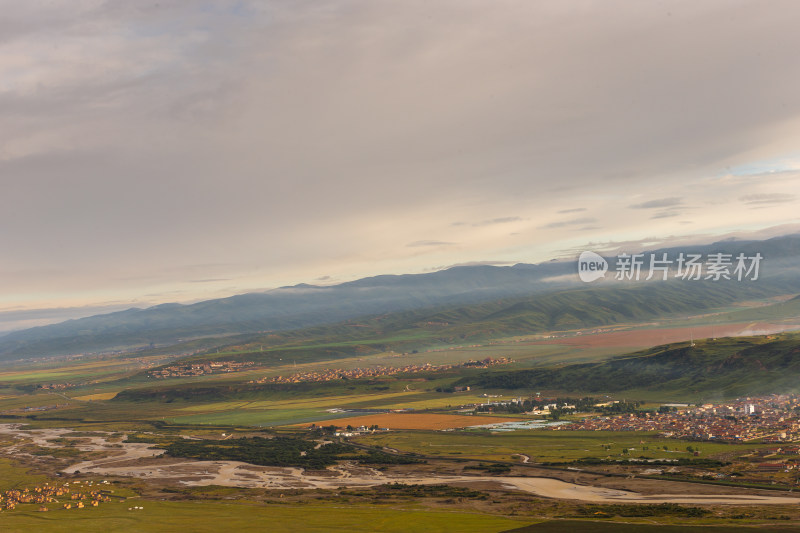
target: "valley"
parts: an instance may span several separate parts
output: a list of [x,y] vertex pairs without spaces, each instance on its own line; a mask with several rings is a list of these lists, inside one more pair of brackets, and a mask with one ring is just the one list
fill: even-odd
[[[733,528],[800,520],[800,499],[794,494],[800,475],[792,430],[743,433],[741,440],[676,432],[666,416],[693,420],[699,405],[718,411],[728,404],[739,417],[747,404],[757,406],[759,415],[775,402],[762,394],[795,393],[799,318],[796,299],[783,295],[716,308],[697,316],[661,315],[652,320],[466,341],[439,335],[432,345],[416,344],[423,336],[376,328],[320,344],[318,340],[347,326],[286,332],[255,353],[246,344],[181,358],[155,354],[83,356],[57,362],[15,363],[0,370],[0,436],[6,468],[23,478],[33,471],[54,483],[106,480],[130,502],[143,502],[139,520],[163,524],[162,506],[169,502],[193,509],[199,525],[223,498],[243,505],[259,504],[265,513],[283,512],[288,524],[300,519],[304,507],[317,505],[331,513],[345,502],[356,514],[389,506],[414,511],[424,527],[434,527],[441,514],[457,510],[477,530],[495,531],[502,520],[506,529],[568,518],[585,520],[587,506],[600,506],[600,513],[620,513],[619,504],[635,510],[651,524],[689,523]],[[291,446],[278,454],[234,447],[262,440]],[[312,467],[305,461],[323,446],[338,446],[330,457]],[[778,424],[797,422],[791,403]],[[390,315],[364,321],[409,323]],[[133,506],[111,502],[102,513]],[[25,518],[24,504],[13,511],[16,521]]]

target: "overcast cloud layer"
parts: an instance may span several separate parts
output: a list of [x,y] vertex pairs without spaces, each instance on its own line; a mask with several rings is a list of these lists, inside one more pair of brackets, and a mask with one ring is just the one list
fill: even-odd
[[796,2],[555,2],[521,1],[195,2],[11,1],[0,1],[0,181],[0,309],[139,304],[206,298],[300,282],[334,282],[372,274],[414,272],[470,261],[538,262],[582,246],[705,239],[800,222],[800,68],[800,5]]

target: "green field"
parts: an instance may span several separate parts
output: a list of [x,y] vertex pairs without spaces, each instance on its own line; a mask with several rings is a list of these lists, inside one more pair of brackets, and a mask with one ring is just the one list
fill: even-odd
[[[735,452],[743,454],[758,447],[758,445],[739,445],[718,443],[687,441],[663,438],[652,432],[559,431],[523,430],[514,432],[492,433],[481,431],[447,432],[417,431],[393,432],[360,437],[355,442],[392,448],[421,455],[511,461],[520,461],[516,454],[530,455],[532,462],[568,462],[587,457],[636,458],[643,457],[661,459],[688,458],[692,456],[686,449],[688,445],[700,450],[703,459],[719,454]],[[623,456],[622,449],[629,449],[629,453]]]
[[[135,533],[168,532],[196,532],[243,531],[289,533],[297,531],[314,532],[328,532],[332,531],[372,533],[377,532],[480,532],[493,533],[518,527],[527,523],[503,517],[470,513],[396,508],[377,505],[364,506],[304,505],[259,504],[208,502],[168,502],[131,499],[124,502],[104,504],[97,508],[64,510],[59,509],[44,513],[20,510],[0,514],[0,528],[7,533],[56,532],[106,533],[111,530]],[[143,510],[128,511],[128,507],[141,506]]]
[[[32,469],[24,468],[8,459],[0,458],[0,491],[12,489],[21,489],[48,481],[47,477],[43,475],[35,473]],[[0,518],[0,524],[2,524],[2,518]]]
[[181,416],[170,418],[171,422],[182,424],[204,424],[250,426],[277,426],[324,421],[351,416],[346,413],[327,413],[318,409],[267,409],[263,410],[239,410]]

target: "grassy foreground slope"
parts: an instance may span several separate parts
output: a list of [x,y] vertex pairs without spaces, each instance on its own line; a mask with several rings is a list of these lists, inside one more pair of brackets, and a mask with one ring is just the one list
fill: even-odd
[[[594,521],[554,520],[510,530],[502,533],[560,533],[566,531],[573,533],[687,533],[691,531],[697,531],[695,527],[682,525],[630,524],[621,523],[617,521],[602,522]],[[740,526],[703,526],[700,530],[704,533],[746,533],[754,531],[754,527]],[[757,530],[766,531],[774,531],[788,533],[800,532],[800,527],[773,526],[773,527],[760,525]]]
[[800,363],[800,334],[784,334],[775,336],[710,339],[698,341],[693,345],[687,342],[662,346],[596,363],[568,365],[564,367],[485,373],[477,377],[464,378],[457,384],[496,389],[510,389],[529,388],[585,392],[638,390],[667,391],[679,391],[692,394],[701,393],[707,396],[714,392],[726,397],[735,396],[791,392],[799,389]]

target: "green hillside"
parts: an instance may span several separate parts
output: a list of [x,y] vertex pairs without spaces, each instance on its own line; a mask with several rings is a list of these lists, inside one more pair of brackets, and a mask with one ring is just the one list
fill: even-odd
[[717,395],[725,397],[797,391],[800,387],[800,334],[785,334],[776,336],[765,336],[697,341],[693,346],[688,343],[666,345],[596,363],[570,365],[559,368],[548,368],[502,372],[485,373],[478,377],[464,378],[457,384],[500,389],[515,389],[526,388],[590,392],[617,392],[631,390],[678,391],[706,396]]
[[[251,360],[267,363],[287,357],[300,363],[371,354],[391,350],[400,352],[436,346],[471,343],[502,337],[621,324],[640,323],[657,319],[685,317],[728,306],[741,301],[784,294],[788,287],[776,282],[755,284],[670,282],[574,289],[521,298],[509,298],[478,304],[433,308],[379,315],[332,325],[285,332],[220,338],[218,347],[192,357],[197,360],[214,359]],[[782,303],[782,308],[773,313],[784,316],[799,316],[800,310]],[[187,350],[191,344],[177,348]]]
[[780,321],[787,318],[800,317],[800,296],[796,296],[790,300],[766,306],[740,310],[731,312],[724,315],[725,320],[731,322],[772,321]]

